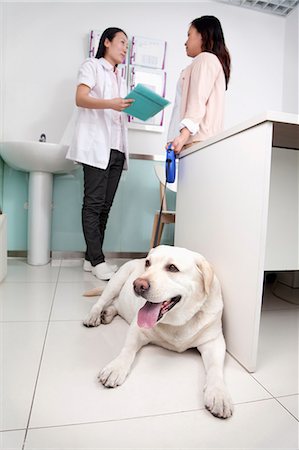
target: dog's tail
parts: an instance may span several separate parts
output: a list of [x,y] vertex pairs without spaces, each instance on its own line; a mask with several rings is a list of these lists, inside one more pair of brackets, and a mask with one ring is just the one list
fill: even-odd
[[94,288],[85,292],[84,292],[83,296],[88,297],[98,296],[101,295],[105,287],[103,286],[104,287],[100,287]]

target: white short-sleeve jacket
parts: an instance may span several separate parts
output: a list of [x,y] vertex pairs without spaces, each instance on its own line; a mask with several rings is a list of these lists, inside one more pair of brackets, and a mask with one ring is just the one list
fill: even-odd
[[[110,155],[111,145],[112,109],[93,109],[78,107],[78,113],[73,138],[67,153],[66,158],[78,162],[103,169],[107,169]],[[109,75],[109,68],[104,58],[87,58],[82,64],[79,70],[78,80],[78,84],[84,84],[91,88],[89,95],[94,98],[109,99],[113,98],[112,91],[112,81]],[[125,155],[124,169],[128,169],[128,161],[129,157],[128,152],[127,125],[127,115],[123,113],[121,116],[121,123],[123,142],[123,148]],[[125,97],[127,93],[127,89],[125,80],[121,79],[120,86],[120,97]]]

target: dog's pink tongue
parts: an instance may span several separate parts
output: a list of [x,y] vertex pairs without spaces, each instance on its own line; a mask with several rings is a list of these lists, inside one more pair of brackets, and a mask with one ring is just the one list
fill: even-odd
[[146,302],[144,306],[139,310],[138,315],[137,324],[138,322],[139,327],[147,328],[151,328],[156,324],[159,314],[161,307],[161,303],[156,303]]

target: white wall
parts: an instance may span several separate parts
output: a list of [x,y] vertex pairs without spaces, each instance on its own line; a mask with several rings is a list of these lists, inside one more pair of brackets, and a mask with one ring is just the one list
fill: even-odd
[[[77,71],[80,64],[87,55],[89,31],[94,28],[104,29],[109,26],[119,26],[130,34],[159,38],[168,41],[166,65],[168,79],[166,96],[170,101],[174,100],[176,82],[180,72],[191,60],[185,56],[184,45],[189,24],[194,18],[207,14],[216,15],[222,23],[227,43],[232,59],[232,76],[227,95],[225,126],[229,127],[265,110],[288,110],[288,101],[283,102],[283,84],[284,40],[286,19],[245,9],[214,2],[158,3],[55,2],[18,3],[8,2],[1,4],[3,11],[3,42],[2,47],[4,63],[3,76],[3,116],[1,120],[0,139],[38,139],[42,131],[47,134],[48,141],[57,142],[62,136],[73,110]],[[129,130],[130,152],[135,153],[159,154],[163,152],[166,139],[166,129],[163,134]],[[167,107],[165,116],[166,128],[170,117],[171,107]],[[288,36],[289,40],[295,31],[291,29]]]
[[299,113],[299,91],[298,87],[299,79],[298,63],[299,45],[299,33],[298,29],[299,15],[299,8],[297,7],[292,13],[287,16],[286,21],[286,25],[284,45],[284,73],[283,96],[283,109],[289,112]]

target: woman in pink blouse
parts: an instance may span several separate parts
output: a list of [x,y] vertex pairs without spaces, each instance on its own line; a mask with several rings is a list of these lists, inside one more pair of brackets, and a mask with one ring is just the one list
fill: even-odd
[[223,129],[224,99],[230,76],[230,56],[226,46],[220,21],[215,16],[203,16],[192,21],[188,31],[188,38],[185,44],[187,55],[194,59],[192,63],[182,71],[178,84],[175,102],[168,133],[168,145],[170,142],[177,155],[185,145],[189,145],[195,142],[202,141],[218,133]]

